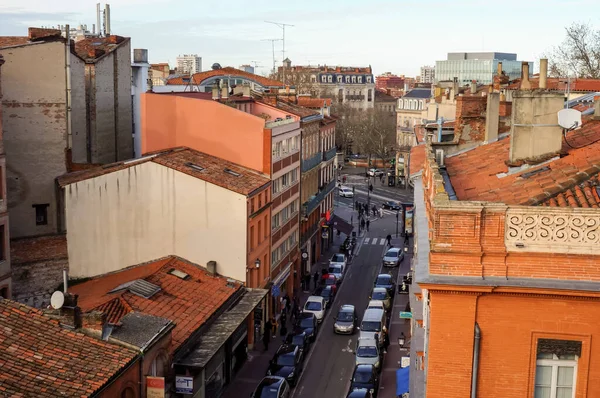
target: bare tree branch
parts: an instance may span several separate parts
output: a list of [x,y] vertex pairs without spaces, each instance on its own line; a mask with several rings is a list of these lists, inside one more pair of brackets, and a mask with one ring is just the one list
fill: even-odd
[[596,30],[588,24],[577,22],[566,28],[566,39],[558,46],[554,47],[552,51],[546,56],[549,58],[549,75],[555,77],[564,77],[571,75],[582,78],[600,78],[600,31]]

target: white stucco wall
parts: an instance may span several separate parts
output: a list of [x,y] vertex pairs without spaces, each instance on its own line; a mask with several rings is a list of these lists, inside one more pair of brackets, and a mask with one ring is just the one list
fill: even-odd
[[242,281],[246,281],[247,204],[244,196],[152,162],[146,162],[129,168],[69,185],[65,189],[67,233],[70,275],[75,278],[88,277],[111,272],[173,254],[203,266],[210,260],[217,261],[217,273]]

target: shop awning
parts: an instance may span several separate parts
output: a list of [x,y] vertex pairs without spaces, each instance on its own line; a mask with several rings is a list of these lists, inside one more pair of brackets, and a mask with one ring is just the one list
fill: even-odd
[[247,289],[247,291],[233,308],[219,316],[202,335],[194,349],[189,352],[186,356],[176,362],[175,365],[201,369],[205,367],[210,360],[227,341],[230,337],[267,294],[269,290],[261,289]]
[[410,366],[406,366],[408,367],[401,368],[396,371],[396,396],[400,396],[405,393],[409,392],[409,378]]
[[353,229],[353,226],[347,222],[347,221],[336,215],[334,215],[331,219],[329,223],[334,228],[347,235],[350,235]]

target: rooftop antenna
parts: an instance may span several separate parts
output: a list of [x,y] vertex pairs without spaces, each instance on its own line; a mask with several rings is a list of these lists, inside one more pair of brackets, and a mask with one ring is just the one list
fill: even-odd
[[274,44],[276,41],[280,41],[283,39],[264,39],[260,41],[271,41],[272,43],[273,69],[273,74],[277,73],[276,72],[276,62],[275,55]]
[[[282,44],[282,62],[286,59],[285,56],[285,30],[286,26],[294,27],[294,25],[277,22],[265,21],[267,23],[273,24],[281,28],[283,33],[282,38],[283,43]],[[284,70],[283,82],[285,83],[285,72]]]
[[261,66],[259,62],[257,61],[250,61],[253,65],[254,63],[254,66],[255,72],[259,66]]

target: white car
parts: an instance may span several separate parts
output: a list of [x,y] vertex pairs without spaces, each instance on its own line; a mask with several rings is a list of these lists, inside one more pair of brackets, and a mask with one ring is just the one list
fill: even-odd
[[372,338],[359,337],[357,343],[355,354],[355,361],[356,365],[366,364],[374,366],[378,371],[381,364],[381,353],[378,344],[376,340]]
[[384,172],[375,168],[371,168],[373,169],[369,169],[368,174],[369,176],[373,177],[377,177],[384,174]]
[[317,319],[317,322],[320,323],[323,321],[325,313],[326,307],[325,299],[320,296],[309,296],[303,308],[303,312],[309,313],[313,313]]
[[385,307],[383,301],[379,300],[370,300],[368,304],[367,309],[378,309],[385,310]]
[[353,192],[350,188],[346,187],[340,187],[339,190],[339,196],[342,197],[348,198],[352,198],[354,197],[354,193]]

